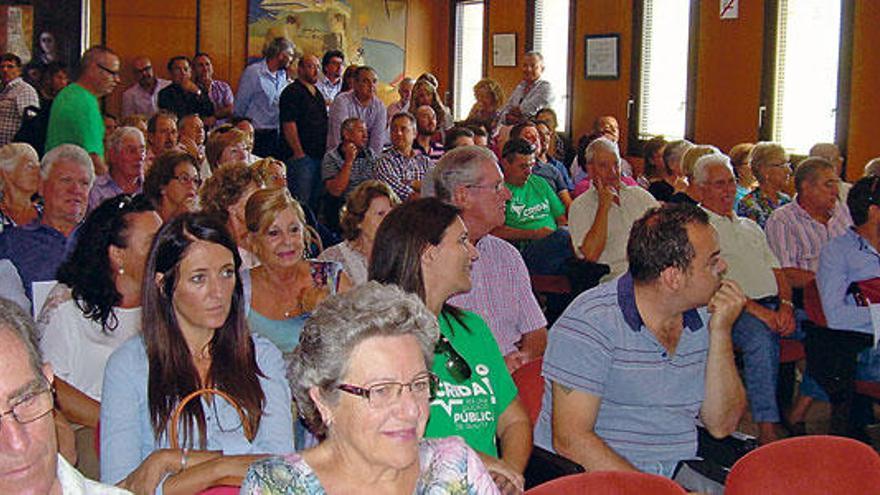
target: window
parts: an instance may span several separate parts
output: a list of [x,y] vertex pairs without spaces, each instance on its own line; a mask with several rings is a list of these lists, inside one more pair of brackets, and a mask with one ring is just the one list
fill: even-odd
[[454,120],[464,120],[475,102],[473,87],[483,76],[484,2],[481,0],[465,0],[457,2],[455,9],[455,57],[454,80]]
[[542,78],[551,83],[554,96],[553,108],[557,115],[558,131],[566,132],[570,102],[569,81],[570,49],[570,24],[571,0],[534,0],[534,19],[532,35],[532,50],[540,52],[543,56],[545,69]]
[[818,142],[834,142],[840,138],[837,134],[839,118],[839,93],[841,86],[838,80],[840,66],[842,37],[843,2],[831,0],[776,0],[776,12],[768,11],[768,20],[776,24],[769,29],[776,34],[771,39],[773,53],[768,55],[773,64],[769,74],[765,74],[772,89],[765,91],[767,104],[762,110],[768,110],[762,134],[763,138],[779,142],[792,153],[806,154],[811,146]]
[[[668,139],[680,139],[685,137],[689,131],[688,113],[691,106],[689,102],[689,76],[691,71],[690,54],[692,50],[692,18],[697,19],[698,15],[692,11],[691,0],[636,0],[634,13],[636,29],[635,38],[638,47],[634,50],[633,91],[635,97],[630,102],[629,111],[635,110],[630,116],[631,134],[638,138],[630,142],[646,140],[661,134]],[[698,8],[694,1],[693,9]]]

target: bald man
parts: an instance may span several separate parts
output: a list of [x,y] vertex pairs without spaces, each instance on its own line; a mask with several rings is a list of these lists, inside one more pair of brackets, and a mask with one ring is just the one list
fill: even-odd
[[136,82],[123,93],[122,112],[123,117],[133,114],[141,114],[148,119],[158,111],[158,93],[172,83],[170,80],[162,79],[156,77],[150,58],[143,56],[139,56],[132,61],[132,70],[133,78]]

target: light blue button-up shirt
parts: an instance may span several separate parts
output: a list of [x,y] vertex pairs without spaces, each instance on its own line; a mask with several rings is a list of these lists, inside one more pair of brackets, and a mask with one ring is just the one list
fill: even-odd
[[849,287],[854,282],[880,277],[880,254],[868,241],[850,228],[842,235],[831,240],[821,251],[817,279],[823,309],[829,328],[867,333],[873,333],[872,324],[869,308],[857,305],[853,296],[846,293]]
[[287,75],[285,69],[280,69],[274,72],[269,71],[266,60],[263,59],[246,67],[239,81],[238,93],[235,97],[234,108],[234,114],[251,118],[256,130],[278,129],[279,124],[279,102],[281,93],[288,83]]

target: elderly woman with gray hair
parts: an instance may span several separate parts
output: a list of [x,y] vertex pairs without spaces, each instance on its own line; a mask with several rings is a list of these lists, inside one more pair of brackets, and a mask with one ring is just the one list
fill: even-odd
[[0,148],[0,231],[7,227],[12,227],[29,223],[41,215],[41,208],[33,199],[39,188],[41,179],[39,158],[34,148],[28,144],[22,143],[11,143]]
[[784,192],[790,185],[792,170],[788,154],[780,144],[772,142],[759,142],[752,149],[749,155],[752,170],[758,181],[758,186],[753,190],[741,198],[737,206],[737,215],[751,219],[764,228],[767,220],[774,210],[791,201],[790,196]]
[[303,452],[261,460],[250,467],[241,490],[243,494],[289,493],[307,494],[340,493],[450,493],[495,494],[497,489],[478,457],[459,437],[423,440],[430,404],[437,392],[438,380],[430,371],[439,332],[436,318],[414,294],[407,294],[395,286],[369,282],[346,293],[329,298],[315,311],[305,327],[288,373],[295,398],[301,413],[314,432],[326,437],[322,443]]

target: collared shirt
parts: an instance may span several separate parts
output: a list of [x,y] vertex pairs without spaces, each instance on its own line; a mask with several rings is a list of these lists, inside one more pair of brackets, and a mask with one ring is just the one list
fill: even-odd
[[158,95],[161,90],[171,84],[171,80],[157,79],[157,83],[152,92],[148,92],[138,84],[134,84],[123,93],[122,102],[122,118],[132,114],[139,114],[143,115],[148,119],[158,111]]
[[414,140],[413,145],[413,149],[418,152],[427,156],[433,161],[435,161],[442,157],[445,152],[444,144],[434,141],[430,141],[429,149],[426,150],[417,140]]
[[421,181],[433,167],[433,162],[426,156],[414,151],[411,157],[405,157],[397,148],[392,148],[382,155],[374,171],[374,179],[387,183],[402,201],[406,201],[414,191],[412,185],[413,181]]
[[246,67],[242,74],[234,104],[234,114],[249,117],[257,130],[272,130],[278,128],[279,112],[279,101],[282,92],[289,82],[287,78],[286,70],[280,69],[270,73],[265,58]]
[[21,127],[24,111],[28,106],[40,107],[39,97],[35,89],[21,78],[18,77],[7,84],[0,92],[0,146],[4,145],[13,141],[15,135]]
[[[323,98],[318,91],[312,92],[306,84],[298,79],[285,88],[280,98],[280,125],[283,133],[283,127],[285,123],[292,122],[296,123],[297,133],[304,153],[317,161],[321,159],[326,151],[326,142],[328,131],[328,114]],[[292,155],[292,151],[286,139],[282,139],[282,152],[280,158],[286,159]]]
[[389,126],[392,119],[397,113],[408,111],[409,101],[398,100],[388,105],[386,112],[386,121]]
[[[116,196],[120,194],[125,194],[125,192],[108,173],[100,175],[96,178],[89,195],[88,202],[88,211],[91,212],[105,200]],[[136,194],[142,192],[143,182],[143,177],[139,177],[137,182],[138,186],[136,191],[131,194]]]
[[130,495],[130,491],[110,485],[105,485],[89,479],[84,476],[67,462],[61,454],[57,454],[56,475],[60,485],[63,495]]
[[766,224],[765,231],[770,247],[776,255],[783,268],[796,268],[816,272],[818,265],[820,252],[824,245],[831,239],[843,234],[852,223],[847,207],[839,202],[835,204],[830,220],[825,224],[815,220],[796,200],[779,208],[771,215]]
[[517,350],[517,344],[525,334],[546,327],[547,322],[531,290],[529,274],[521,255],[510,243],[489,234],[480,239],[475,245],[481,256],[472,264],[471,272],[472,286],[469,292],[459,294],[449,299],[450,304],[479,314],[486,322],[493,334],[503,355],[507,355]]
[[187,91],[181,86],[177,84],[172,84],[160,91],[158,98],[158,102],[159,108],[169,111],[177,115],[178,118],[191,114],[197,114],[202,117],[209,117],[213,115],[214,111],[214,106],[208,94],[202,91],[198,94]]
[[324,98],[326,106],[329,107],[340,92],[343,82],[343,78],[339,77],[335,83],[330,82],[328,78],[322,74],[317,83],[316,86],[318,90]]
[[67,239],[62,233],[36,219],[29,224],[5,230],[0,235],[0,259],[9,259],[15,266],[20,276],[28,298],[32,300],[32,282],[55,280],[58,268],[65,259]]
[[[341,197],[343,198],[352,190],[363,181],[374,178],[374,169],[378,160],[375,154],[368,147],[358,153],[354,160],[349,177],[349,183]],[[342,154],[338,147],[325,154],[321,164],[321,173],[322,181],[326,181],[335,177],[343,167],[344,163],[344,159]]]
[[880,253],[864,238],[852,229],[847,229],[845,233],[831,240],[821,250],[817,275],[817,283],[824,313],[829,327],[834,329],[849,330],[867,333],[873,333],[871,314],[868,307],[858,306],[853,296],[847,293],[849,286],[854,282],[880,277]]
[[[631,228],[635,221],[643,216],[648,209],[660,205],[650,193],[637,186],[621,186],[619,192],[620,206],[612,202],[608,212],[607,231],[605,246],[597,262],[609,265],[610,273],[603,277],[602,281],[610,280],[624,273],[628,268],[626,250]],[[579,246],[594,223],[598,207],[598,195],[595,188],[591,188],[573,200],[569,210],[569,225],[574,251],[579,258],[584,258]]]
[[552,107],[554,100],[554,95],[550,82],[542,79],[540,79],[529,85],[526,81],[522,81],[517,85],[505,104],[501,109],[500,120],[503,123],[508,112],[514,107],[519,107],[522,113],[527,117],[533,117],[540,109],[545,108]]
[[762,228],[764,228],[768,219],[774,210],[791,202],[791,198],[782,192],[778,192],[774,201],[763,193],[759,186],[753,190],[744,194],[737,202],[736,211],[737,215],[749,218],[756,222]]
[[[213,104],[215,113],[217,108],[225,107],[230,105],[234,105],[234,94],[229,84],[226,81],[212,80],[208,92],[208,96]],[[218,119],[216,123],[217,126],[221,125],[227,122],[228,119]]]
[[341,125],[347,118],[358,117],[366,126],[369,137],[369,147],[375,154],[380,154],[386,139],[386,109],[383,103],[374,95],[365,106],[359,102],[354,92],[350,91],[338,95],[330,106],[329,115],[327,141],[327,150],[337,147],[341,141]]
[[612,449],[630,462],[671,461],[694,458],[697,448],[696,420],[705,396],[705,373],[709,342],[706,324],[708,317],[705,308],[687,310],[683,315],[684,326],[675,352],[672,356],[645,325],[637,309],[632,277],[628,272],[618,279],[605,283],[578,296],[565,311],[550,331],[543,366],[545,385],[542,407],[535,429],[535,444],[552,452],[553,382],[599,397],[601,401],[593,431]]
[[778,295],[778,288],[773,270],[780,268],[779,262],[771,250],[763,231],[753,220],[732,214],[732,218],[720,215],[704,207],[702,209],[708,214],[710,223],[718,234],[721,255],[728,267],[726,276],[740,285],[745,295],[753,299],[759,299],[770,296]]

